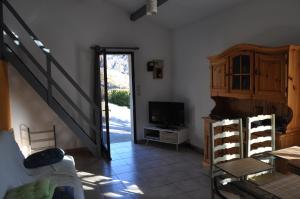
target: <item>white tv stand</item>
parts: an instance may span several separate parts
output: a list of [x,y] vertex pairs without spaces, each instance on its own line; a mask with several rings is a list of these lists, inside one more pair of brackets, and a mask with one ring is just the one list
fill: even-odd
[[177,146],[176,147],[177,152],[179,148],[178,145],[188,140],[188,138],[187,129],[183,128],[173,129],[167,129],[156,127],[150,126],[146,126],[148,127],[144,127],[144,139],[146,140],[146,144],[150,143],[149,142],[149,141],[153,141],[171,144],[175,144]]

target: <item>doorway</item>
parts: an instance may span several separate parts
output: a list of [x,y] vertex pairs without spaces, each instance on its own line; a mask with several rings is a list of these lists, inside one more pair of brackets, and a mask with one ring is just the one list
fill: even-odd
[[[136,124],[135,101],[134,55],[134,52],[123,52],[109,51],[108,48],[103,48],[96,46],[95,49],[96,54],[95,58],[95,102],[99,104],[100,110],[100,120],[98,124],[100,129],[100,133],[97,140],[98,145],[101,150],[102,157],[108,160],[111,160],[111,144],[117,145],[120,143],[124,143],[131,144],[131,142],[136,143],[137,139],[136,134]],[[97,119],[99,116],[95,115]]]
[[112,144],[124,142],[129,142],[134,141],[134,126],[133,111],[134,107],[132,94],[134,93],[132,83],[134,82],[134,78],[132,76],[132,70],[133,66],[132,57],[132,53],[116,52],[107,52],[106,56],[107,66],[107,91],[108,95],[109,117],[109,121],[110,143]]

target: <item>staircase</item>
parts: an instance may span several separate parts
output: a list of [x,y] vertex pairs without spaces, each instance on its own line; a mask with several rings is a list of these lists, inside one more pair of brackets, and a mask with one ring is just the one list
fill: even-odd
[[[0,54],[1,58],[12,64],[15,68],[49,106],[65,123],[77,136],[81,141],[81,143],[89,149],[96,157],[100,157],[101,148],[100,141],[100,105],[93,99],[87,95],[75,81],[64,69],[51,54],[49,49],[45,47],[41,41],[33,32],[7,0],[1,0],[0,15],[1,24],[0,31],[4,33],[0,35]],[[3,17],[4,10],[14,17],[20,26],[32,40],[33,44],[37,46],[42,53],[46,61],[44,66],[40,63],[34,55],[29,51],[16,33],[9,29]],[[59,72],[86,102],[93,112],[93,116],[87,116],[82,110],[59,84],[53,78],[53,70],[60,71]],[[73,109],[71,110],[66,108],[66,104]],[[86,124],[84,129],[82,124],[82,120]],[[46,83],[41,80],[46,79]],[[28,66],[29,61],[31,67]]]

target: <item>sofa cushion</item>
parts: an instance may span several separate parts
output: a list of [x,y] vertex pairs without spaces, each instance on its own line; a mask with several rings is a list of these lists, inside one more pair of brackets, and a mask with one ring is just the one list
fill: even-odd
[[42,180],[27,184],[21,186],[8,191],[7,195],[6,195],[5,199],[52,199],[56,185],[52,183],[49,179],[44,179]]
[[28,176],[25,171],[23,164],[24,157],[17,144],[14,139],[13,133],[11,132],[7,132],[1,131],[0,134],[0,177],[1,181],[0,192],[0,198],[3,198],[7,190],[16,187],[20,186],[26,183],[32,182],[34,179]]
[[38,152],[31,155],[27,157],[24,161],[24,166],[31,169],[34,168],[38,168],[38,167],[50,165],[61,161],[63,158],[65,154],[63,150],[58,148],[51,148],[53,149],[49,149]]
[[14,138],[14,134],[13,131],[0,131],[0,141],[1,145],[6,148],[6,152],[10,151],[9,152],[9,154],[14,154],[13,158],[17,161],[23,162],[24,158],[24,156],[19,147]]

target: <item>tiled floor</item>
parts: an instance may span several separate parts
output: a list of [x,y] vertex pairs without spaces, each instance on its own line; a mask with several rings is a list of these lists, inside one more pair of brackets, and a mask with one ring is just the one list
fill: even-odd
[[79,153],[75,155],[76,166],[85,190],[86,199],[111,198],[151,198],[194,199],[210,199],[210,189],[208,171],[202,167],[202,155],[193,151],[186,147],[180,148],[180,152],[176,152],[174,146],[170,145],[164,145],[151,143],[147,146],[142,144],[134,145],[129,142],[112,144],[112,156],[113,160],[109,163],[94,158],[87,152]]

